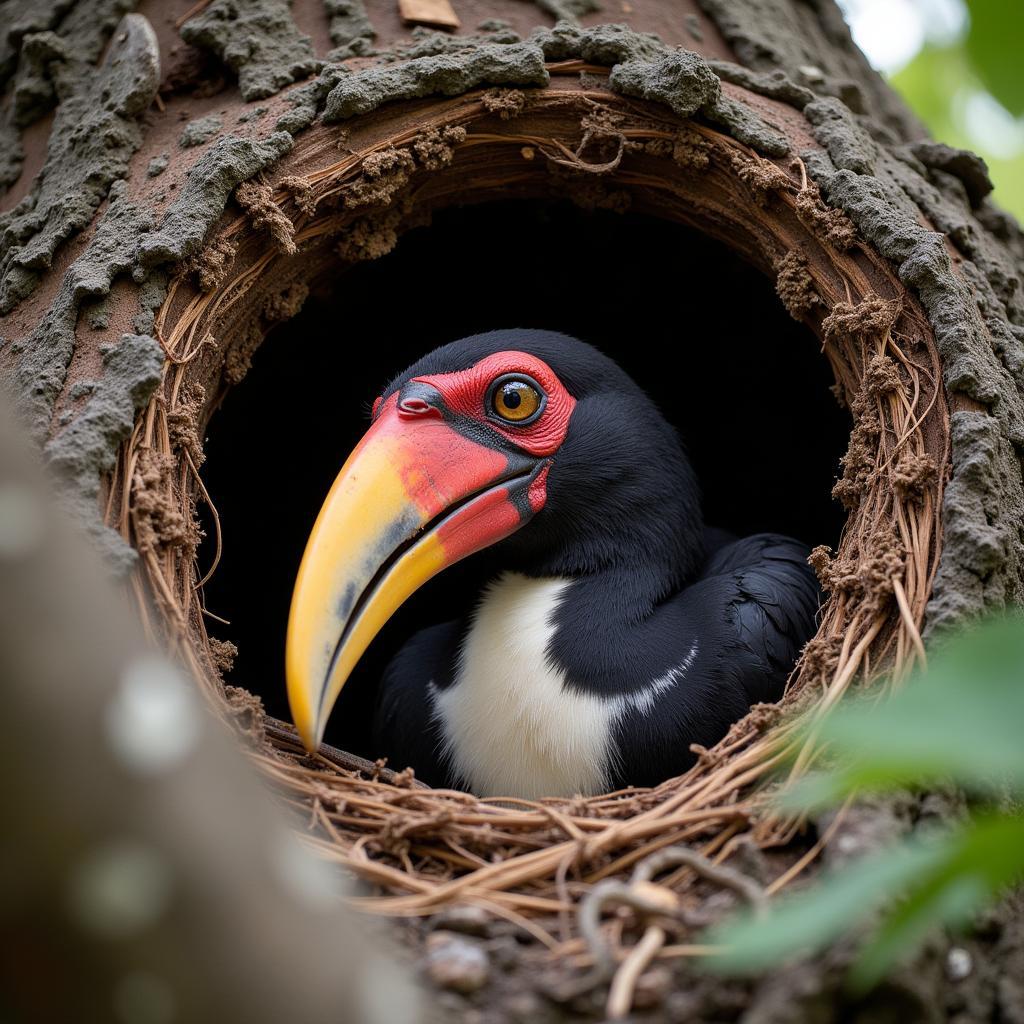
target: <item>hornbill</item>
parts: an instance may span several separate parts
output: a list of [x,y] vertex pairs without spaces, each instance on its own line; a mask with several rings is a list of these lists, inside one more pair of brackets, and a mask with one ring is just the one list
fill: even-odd
[[553,332],[512,329],[473,336],[437,348],[396,378],[374,402],[371,425],[337,477],[316,520],[298,573],[288,623],[285,675],[294,722],[308,750],[317,748],[332,706],[352,669],[383,624],[416,589],[454,562],[494,545],[504,568],[460,620],[427,627],[408,639],[382,677],[373,724],[375,748],[396,768],[412,765],[418,777],[434,785],[459,786],[481,795],[531,798],[593,794],[627,785],[653,785],[692,765],[691,743],[712,746],[754,703],[778,700],[800,651],[813,632],[820,593],[803,544],[765,532],[740,539],[703,525],[697,481],[676,434],[649,398],[614,361],[580,340]]

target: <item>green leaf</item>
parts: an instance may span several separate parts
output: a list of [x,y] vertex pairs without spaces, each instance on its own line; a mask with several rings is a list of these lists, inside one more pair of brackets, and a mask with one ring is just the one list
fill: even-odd
[[958,927],[1024,875],[1024,817],[997,814],[979,819],[961,828],[916,839],[862,861],[832,875],[810,890],[782,901],[763,919],[746,915],[709,933],[708,941],[726,948],[709,965],[728,974],[763,970],[801,954],[813,952],[864,927],[879,912],[882,920],[863,948],[850,977],[851,986],[861,990],[871,987],[898,961],[912,954],[924,939],[939,926]]
[[970,918],[971,914],[984,906],[990,895],[974,875],[944,879],[944,884],[927,885],[899,903],[861,952],[851,971],[849,982],[851,989],[860,992],[867,991],[880,981],[892,967],[911,956],[928,936],[942,923],[960,923]]
[[1017,816],[987,816],[952,832],[945,850],[946,857],[912,884],[904,901],[896,906],[862,954],[852,973],[851,984],[864,990],[879,981],[893,964],[913,953],[924,939],[939,926],[961,927],[1000,893],[1024,876],[1024,818]]
[[1024,50],[1024,5],[1018,0],[968,0],[970,25],[965,44],[975,72],[996,99],[1015,116],[1024,115],[1024,76],[1021,72],[1021,55]]
[[709,966],[729,973],[757,971],[829,944],[877,909],[895,891],[900,891],[945,856],[941,845],[921,845],[900,847],[847,868],[829,877],[826,883],[782,902],[762,919],[746,914],[736,921],[712,930],[707,937],[708,943],[724,947],[723,952],[710,959]]
[[1020,735],[1024,716],[1024,620],[1015,616],[978,626],[951,642],[935,656],[928,672],[909,681],[890,698],[847,701],[814,727],[818,740],[826,744],[835,766],[828,772],[811,775],[785,797],[789,806],[816,807],[832,804],[857,791],[928,785],[947,778],[974,792],[997,794],[1007,785],[1024,794],[1024,744]]
[[[823,719],[807,726],[806,736],[826,744],[835,767],[804,777],[785,799],[790,806],[828,806],[859,790],[925,785],[947,778],[988,797],[1004,796],[1007,783],[1024,796],[1024,748],[1020,730],[1024,719],[1024,617],[1013,615],[974,628],[945,644],[926,673],[913,679],[888,699],[868,698],[845,702]],[[710,965],[724,972],[758,971],[875,925],[852,974],[850,983],[863,989],[876,983],[899,958],[910,954],[937,926],[959,926],[1024,874],[1024,816],[986,814],[953,829],[920,837],[833,874],[814,888],[783,901],[765,918],[745,917],[710,932],[707,941],[726,948]]]

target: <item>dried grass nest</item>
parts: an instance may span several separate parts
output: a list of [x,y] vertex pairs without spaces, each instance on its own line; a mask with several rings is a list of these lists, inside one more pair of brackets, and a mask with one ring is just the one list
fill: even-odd
[[[604,903],[622,901],[675,922],[646,958],[698,955],[691,929],[696,887],[727,885],[752,899],[781,889],[813,860],[826,836],[772,861],[776,876],[754,883],[732,866],[741,850],[786,848],[802,825],[769,809],[767,784],[795,743],[791,710],[822,714],[851,687],[885,676],[897,680],[924,657],[920,631],[941,544],[941,493],[948,461],[948,419],[934,339],[921,309],[842,213],[825,206],[799,160],[772,162],[711,127],[605,92],[591,77],[606,71],[573,62],[552,66],[553,86],[536,92],[478,91],[455,99],[389,107],[346,131],[321,125],[301,136],[281,178],[238,186],[235,205],[203,252],[181,268],[156,319],[166,356],[163,385],[138,420],[110,481],[107,517],[141,555],[133,586],[149,630],[184,660],[218,712],[247,736],[248,757],[304,820],[307,843],[371,884],[356,904],[381,915],[428,916],[454,904],[474,905],[527,931],[543,955],[604,969],[621,954],[598,927]],[[568,195],[584,205],[637,209],[687,224],[727,242],[776,278],[780,301],[817,333],[835,375],[836,398],[848,405],[855,422],[835,492],[850,512],[837,552],[818,549],[812,558],[828,593],[817,634],[806,648],[780,706],[758,705],[685,774],[648,790],[628,790],[572,800],[497,800],[423,787],[411,775],[328,750],[306,757],[290,728],[266,717],[255,697],[221,682],[228,646],[208,637],[201,590],[215,567],[197,567],[196,503],[213,503],[202,482],[200,436],[218,393],[240,380],[267,327],[297,310],[310,280],[343,262],[378,256],[393,246],[400,231],[446,203],[486,198],[500,188],[502,196]],[[815,755],[801,749],[789,776],[805,772]]]

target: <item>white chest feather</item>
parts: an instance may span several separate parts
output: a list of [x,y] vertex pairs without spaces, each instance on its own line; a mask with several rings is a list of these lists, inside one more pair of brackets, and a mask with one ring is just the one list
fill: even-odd
[[567,688],[565,673],[549,664],[546,653],[554,628],[553,616],[562,594],[572,581],[557,578],[535,579],[506,573],[485,592],[464,645],[454,685],[435,694],[435,705],[443,726],[449,758],[473,791],[481,795],[532,798],[600,792],[605,786],[611,721],[603,701]]
[[442,725],[449,759],[477,795],[506,796],[534,799],[546,796],[592,795],[607,790],[615,761],[614,728],[617,718],[629,707],[645,715],[653,710],[655,697],[683,677],[692,657],[682,667],[625,695],[610,698],[579,692],[547,658],[548,645],[554,631],[553,613],[571,580],[555,578],[533,579],[511,573],[503,575],[485,592],[464,645],[455,683],[444,691],[433,690],[434,707]]

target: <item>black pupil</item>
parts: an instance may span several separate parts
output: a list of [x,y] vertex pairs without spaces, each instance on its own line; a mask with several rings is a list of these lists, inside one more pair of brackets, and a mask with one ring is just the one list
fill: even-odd
[[504,403],[508,409],[515,409],[520,406],[522,399],[520,392],[521,385],[508,385],[504,392]]

